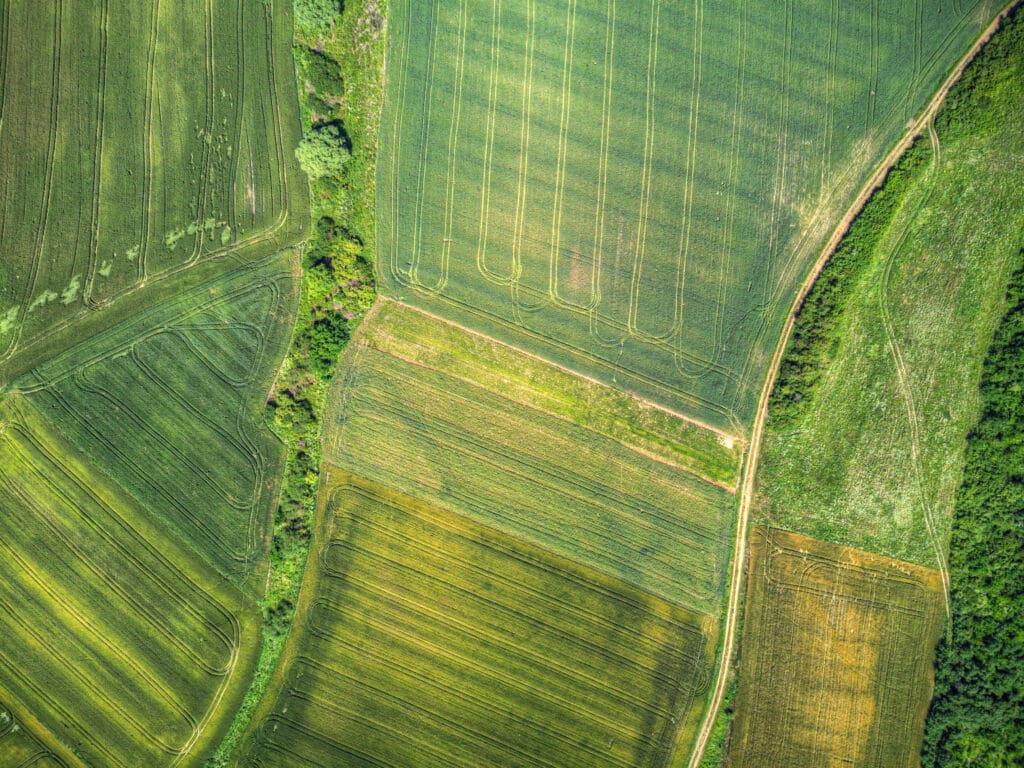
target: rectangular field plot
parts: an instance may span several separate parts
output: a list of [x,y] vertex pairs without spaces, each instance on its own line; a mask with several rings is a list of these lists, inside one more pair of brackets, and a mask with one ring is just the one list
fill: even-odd
[[242,612],[242,595],[174,541],[147,523],[145,512],[86,462],[84,456],[56,437],[47,423],[22,397],[12,396],[0,408],[0,638],[0,689],[8,691],[63,742],[92,766],[127,766],[171,764],[201,755],[222,732],[236,695],[230,690],[250,663],[258,643],[258,614]]
[[[261,406],[275,365],[280,360],[289,335],[294,286],[283,257],[226,275],[185,292],[100,333],[20,378],[15,386],[98,468],[135,496],[145,508],[222,573],[241,583],[265,567],[265,527],[271,512],[283,449],[262,424]],[[247,581],[251,588],[262,589],[257,578]]]
[[[516,401],[499,382],[482,377],[474,382],[453,375],[457,367],[416,365],[358,341],[348,348],[327,411],[324,448],[326,458],[344,469],[427,502],[461,513],[691,609],[714,614],[719,607],[730,538],[734,496],[668,463],[656,461],[597,432]],[[363,333],[373,339],[379,327],[373,319]],[[522,355],[520,364],[532,364],[532,359]]]
[[41,5],[30,0],[0,0],[0,363],[18,347],[40,339],[145,284],[231,250],[244,249],[247,255],[265,255],[297,241],[308,205],[306,185],[292,152],[300,137],[290,44],[292,36],[290,2],[254,3],[241,0],[69,0]]
[[795,768],[854,765],[865,768],[898,768],[919,765],[919,752],[932,684],[932,657],[943,623],[943,589],[939,572],[776,529],[755,528],[752,539],[750,576],[745,617],[736,714],[728,764],[732,768],[776,766]]
[[743,444],[729,435],[711,430],[619,390],[582,377],[487,337],[466,330],[407,306],[386,300],[379,302],[372,319],[368,317],[362,337],[369,346],[400,359],[450,375],[472,384],[497,392],[522,405],[577,424],[661,462],[665,462],[734,491],[738,480]]
[[679,764],[687,755],[675,753],[676,744],[688,745],[701,712],[713,654],[716,623],[500,533],[334,470],[326,489],[326,532],[315,559],[315,592],[302,619],[302,635],[274,710],[257,729],[247,766],[462,766],[637,768]]
[[672,0],[584,2],[576,0],[395,0],[389,16],[388,74],[378,173],[378,276],[386,293],[738,435],[746,432],[781,325],[803,273],[858,188],[988,19],[983,3],[924,0],[843,4],[799,1]]

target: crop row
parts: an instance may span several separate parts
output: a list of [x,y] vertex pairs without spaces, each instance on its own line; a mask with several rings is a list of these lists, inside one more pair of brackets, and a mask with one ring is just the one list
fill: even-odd
[[471,522],[346,475],[347,479],[327,490],[334,537],[323,542],[315,563],[317,586],[296,655],[273,714],[262,723],[251,764],[329,764],[343,760],[374,766],[493,763],[514,766],[599,765],[657,765],[682,722],[691,723],[709,658],[700,618],[621,584]]

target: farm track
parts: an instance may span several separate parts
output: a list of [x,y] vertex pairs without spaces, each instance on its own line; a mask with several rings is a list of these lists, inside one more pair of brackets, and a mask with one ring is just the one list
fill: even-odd
[[784,328],[775,349],[757,407],[742,484],[730,582],[730,590],[723,632],[721,659],[711,700],[696,738],[688,768],[699,768],[726,690],[736,639],[737,617],[747,557],[749,518],[754,492],[757,467],[766,418],[768,401],[801,304],[830,257],[856,217],[890,170],[915,139],[928,127],[952,87],[981,48],[995,32],[1003,19],[1022,0],[1011,0],[996,16],[957,64],[934,96],[863,186],[850,207],[834,229],[817,260],[801,284],[791,305]]

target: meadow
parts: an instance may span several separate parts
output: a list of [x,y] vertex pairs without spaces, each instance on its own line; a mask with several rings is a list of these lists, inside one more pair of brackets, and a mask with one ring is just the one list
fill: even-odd
[[298,620],[301,633],[279,674],[277,700],[268,703],[242,766],[370,765],[374,766],[651,766],[678,765],[687,755],[688,735],[697,724],[713,657],[715,623],[544,550],[510,539],[505,534],[333,469],[323,487],[324,510],[312,573],[307,578]]
[[998,49],[999,32],[954,87],[927,136],[921,137],[879,194],[869,203],[812,292],[798,318],[788,356],[794,361],[788,372],[785,360],[770,410],[759,481],[759,518],[765,522],[820,538],[944,570],[954,495],[961,481],[965,437],[978,416],[981,366],[993,332],[1003,312],[1007,280],[1017,262],[1024,222],[1019,191],[1024,183],[1024,138],[1019,129],[1024,89],[1006,52],[989,62],[987,52]]
[[775,344],[803,274],[862,184],[996,9],[985,2],[743,3],[726,0],[579,3],[575,0],[529,0],[522,3],[396,0],[392,5],[378,181],[378,275],[384,293],[745,438]]
[[22,396],[10,396],[0,407],[0,550],[1,689],[10,693],[86,764],[100,766],[136,766],[140,761],[171,765],[197,760],[226,727],[238,686],[254,660],[259,617],[253,604],[195,555],[166,535],[143,507],[91,465],[87,456],[59,438],[46,418]]
[[776,529],[756,527],[752,534],[750,571],[736,707],[727,767],[853,765],[869,768],[909,768],[920,764],[920,745],[931,692],[933,649],[944,624],[943,583],[939,572]]
[[[434,361],[414,349],[415,364],[392,353],[400,344],[391,332],[404,317],[424,323],[419,314],[385,305],[382,314],[368,319],[344,357],[326,414],[323,450],[325,460],[372,481],[494,527],[693,610],[714,616],[720,609],[735,499],[728,491],[626,445],[583,423],[556,416],[516,398],[523,390],[502,380],[528,369],[542,372],[533,379],[544,392],[552,391],[544,364],[507,348],[495,348],[501,367],[489,370],[487,357],[476,357],[476,367],[464,366],[440,352]],[[448,326],[449,337],[436,332],[430,341],[413,336],[420,351],[443,346],[457,351],[481,340],[459,340],[466,333]]]
[[25,0],[4,0],[0,5],[3,35],[0,75],[0,234],[4,257],[0,266],[0,363],[20,350],[39,357],[49,337],[151,285],[231,252],[255,259],[297,241],[306,225],[308,191],[292,154],[299,137],[289,43],[291,35],[290,3],[206,2],[191,0],[97,3],[74,0],[44,6]]

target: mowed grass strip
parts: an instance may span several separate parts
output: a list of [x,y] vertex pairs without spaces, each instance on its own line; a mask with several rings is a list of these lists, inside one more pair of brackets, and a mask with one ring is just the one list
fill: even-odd
[[713,654],[715,622],[476,523],[332,469],[325,494],[325,520],[298,639],[279,698],[251,744],[249,765],[483,766],[660,766],[679,763],[675,744],[687,744],[701,710]]
[[620,445],[614,440],[526,406],[499,393],[422,365],[413,365],[368,346],[353,344],[346,353],[328,410],[324,449],[326,459],[363,477],[491,525],[691,609],[713,614],[720,603],[734,498],[724,490]]
[[88,464],[84,456],[53,435],[50,425],[20,396],[12,396],[3,404],[0,443],[0,550],[0,604],[3,608],[0,685],[32,711],[62,741],[96,766],[131,766],[143,761],[170,762],[201,754],[224,724],[220,703],[233,700],[229,689],[247,665],[259,617],[242,610],[242,595],[170,538],[147,523],[145,512]]
[[728,431],[749,424],[779,331],[802,276],[862,183],[996,9],[980,1],[950,6],[941,0],[907,0],[878,4],[661,0],[642,2],[395,0],[389,18],[388,74],[378,178],[378,271],[383,292]]
[[291,55],[291,4],[188,0],[97,3],[71,0],[40,9],[26,0],[6,0],[0,7],[2,33],[3,128],[0,132],[0,256],[0,360],[65,328],[156,279],[177,274],[201,262],[241,249],[249,258],[266,255],[299,240],[308,205],[308,189],[291,151],[300,139]]
[[745,616],[736,711],[727,763],[732,768],[751,766],[789,766],[854,765],[869,768],[908,768],[918,764],[924,721],[930,699],[933,652],[944,620],[942,580],[937,571],[772,528],[756,528],[752,534],[750,575]]
[[577,375],[485,336],[470,332],[411,307],[383,299],[361,333],[362,341],[376,349],[416,365],[424,366],[504,396],[517,403],[563,419],[614,440],[657,461],[666,462],[726,488],[735,490],[743,448],[742,442],[734,436],[712,430],[621,391]]
[[228,577],[257,589],[259,580],[250,578],[265,568],[265,528],[274,500],[283,448],[262,423],[262,402],[288,338],[295,287],[283,255],[253,269],[243,268],[189,290],[97,335],[34,370],[14,383],[90,461],[132,494],[156,518]]

